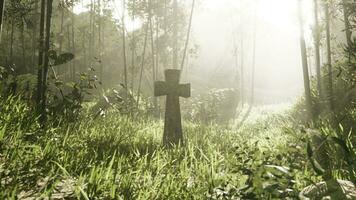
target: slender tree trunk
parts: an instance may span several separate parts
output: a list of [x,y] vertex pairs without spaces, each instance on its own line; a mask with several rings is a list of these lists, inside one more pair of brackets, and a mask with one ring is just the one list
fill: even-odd
[[88,55],[89,67],[92,67],[93,51],[93,22],[94,24],[93,19],[93,14],[94,10],[93,5],[93,0],[91,0],[90,9],[90,14],[89,18],[90,16],[89,23],[89,44]]
[[175,0],[173,2],[173,17],[174,21],[173,30],[173,67],[174,69],[178,69],[178,2],[179,1]]
[[317,78],[317,86],[319,94],[319,96],[323,97],[322,88],[322,82],[321,69],[320,42],[320,35],[319,20],[318,11],[319,13],[318,6],[318,0],[314,0],[314,18],[315,22],[314,33],[314,39],[315,57],[316,70]]
[[351,37],[352,37],[351,27],[349,19],[348,5],[346,4],[348,4],[347,0],[342,0],[343,14],[344,18],[345,28],[346,39],[348,47],[351,47],[352,43]]
[[60,2],[61,16],[60,27],[59,42],[59,53],[62,53],[63,47],[63,38],[64,38],[63,34],[64,26],[64,6],[62,1]]
[[184,69],[184,65],[187,52],[187,51],[189,44],[191,29],[193,17],[195,5],[195,0],[193,0],[190,14],[188,29],[187,33],[187,37],[185,43],[184,51],[183,52],[183,56],[181,64],[181,71],[185,70]]
[[[138,89],[137,96],[136,104],[137,102],[137,107],[139,107],[140,96],[141,90],[142,80],[144,68],[145,58],[147,45],[148,33],[149,22],[147,22],[145,30],[145,36],[143,50],[142,56],[140,73]],[[151,17],[150,15],[149,18]]]
[[46,2],[46,0],[41,0],[40,23],[39,43],[39,47],[38,64],[37,86],[37,101],[38,111],[41,115],[42,120],[44,116],[43,115],[41,107],[42,103],[43,80],[43,64],[44,44],[44,38],[45,22]]
[[325,11],[326,29],[326,39],[327,53],[327,57],[328,75],[328,89],[329,93],[328,96],[330,109],[333,110],[333,75],[332,66],[331,47],[331,40],[330,25],[330,21],[329,4],[327,1],[325,4]]
[[[76,46],[75,39],[75,18],[74,9],[72,6],[71,21],[72,21],[71,26],[71,31],[72,35],[71,37],[72,43],[71,41],[72,45],[72,52],[76,57],[76,48],[75,44]],[[72,67],[73,73],[72,78],[73,76],[73,80],[75,80],[76,66],[77,63],[75,57],[72,62]]]
[[52,8],[52,6],[53,0],[49,0],[47,1],[46,18],[46,26],[45,45],[44,54],[43,73],[43,78],[42,83],[43,85],[42,90],[43,88],[42,95],[42,103],[41,107],[43,120],[45,121],[46,119],[46,105],[47,101],[46,97],[47,85],[47,76],[49,68],[49,54],[48,54],[50,47],[51,26]]
[[159,76],[159,61],[160,51],[158,43],[159,39],[159,19],[160,18],[156,17],[156,35],[155,33],[156,37],[156,51],[155,49],[156,53],[156,77],[158,80]]
[[5,6],[5,0],[0,0],[0,41],[1,43],[2,29],[3,25],[3,21]]
[[[168,38],[168,30],[167,13],[168,7],[168,3],[167,1],[169,0],[164,0],[164,17],[163,21],[164,20],[163,24],[164,34],[164,46],[167,46],[168,44],[167,40]],[[163,64],[163,68],[165,69],[169,68],[168,67],[167,52],[166,49],[163,49],[163,53],[164,55],[162,60]]]
[[[135,30],[132,31],[131,48],[131,89],[133,92],[134,88],[135,70],[135,59],[136,43],[136,39]],[[135,21],[136,13],[136,0],[133,0],[132,20],[133,23]]]
[[256,6],[254,11],[253,22],[253,43],[252,62],[251,83],[251,93],[249,105],[247,110],[245,114],[243,115],[241,120],[238,124],[237,129],[238,129],[243,125],[250,115],[255,103],[255,77],[256,59],[256,46],[257,22],[257,5],[254,6]]
[[254,12],[254,20],[253,40],[253,44],[252,65],[251,82],[251,91],[250,106],[253,107],[255,99],[255,80],[256,62],[256,43],[257,25],[257,7]]
[[105,17],[103,21],[102,20],[101,31],[102,29],[101,34],[101,36],[102,40],[101,38],[102,48],[103,46],[102,51],[102,67],[103,65],[102,70],[103,75],[101,76],[105,77],[105,71],[104,66],[106,66],[105,63],[106,59],[105,58],[105,46],[106,48],[105,41],[105,29],[106,31],[105,26],[106,28],[105,24],[106,26],[105,21]]
[[96,41],[95,36],[96,38],[96,0],[93,0],[93,13],[92,18],[93,16],[92,23],[92,57],[95,58],[96,56]]
[[[156,79],[156,71],[155,66],[156,68],[155,57],[156,55],[154,41],[154,35],[153,28],[152,17],[151,17],[150,17],[149,21],[150,27],[150,32],[151,46],[151,50],[152,68],[152,78],[153,86]],[[158,106],[157,97],[154,96],[153,98],[154,114],[156,116],[158,116]],[[152,16],[152,4],[152,0],[150,0],[150,15],[151,16]],[[152,90],[152,94],[154,93]]]
[[34,13],[35,11],[35,23],[33,24],[32,39],[32,46],[31,63],[31,68],[33,69],[33,73],[37,72],[36,71],[36,68],[33,67],[36,66],[36,54],[38,38],[37,35],[38,28],[37,21],[39,20],[38,17],[38,1],[36,1],[35,4]]
[[[159,41],[159,18],[160,17],[156,16],[156,31],[155,29],[156,35],[156,44],[155,48],[156,56],[156,62],[155,60],[156,66],[155,68],[156,72],[156,80],[159,80],[160,76],[159,75],[160,70],[159,69],[159,61],[160,51],[158,43]],[[161,116],[160,107],[160,103],[159,98],[156,98],[157,110],[157,117],[160,118]],[[154,90],[154,87],[153,88]]]
[[244,92],[244,88],[245,90],[244,85],[244,38],[243,31],[241,31],[240,42],[240,72],[241,80],[240,87],[241,99],[241,103],[243,107],[245,102]]
[[313,119],[312,103],[311,96],[310,84],[308,67],[307,54],[306,44],[304,36],[304,26],[302,12],[302,4],[301,6],[302,0],[299,0],[298,3],[298,11],[300,26],[300,42],[302,61],[303,73],[304,83],[305,95],[306,103],[306,107],[308,118],[309,119]]
[[13,17],[11,20],[11,27],[10,42],[10,53],[9,57],[10,59],[10,63],[8,63],[12,65],[13,63],[13,51],[14,35],[15,23]]
[[25,25],[23,21],[21,21],[21,32],[20,37],[21,41],[22,55],[22,64],[26,71],[26,73],[29,73],[29,70],[27,66],[26,65],[27,61],[26,63],[26,51],[25,51],[26,49],[25,38],[24,34],[25,30]]
[[102,38],[101,34],[102,28],[102,24],[101,7],[101,0],[98,0],[98,13],[99,11],[98,16],[98,44],[99,60],[100,80],[102,83],[103,79],[103,72],[102,55],[102,43],[101,38]]
[[[63,51],[63,47],[64,31],[64,2],[65,1],[61,0],[59,4],[61,16],[60,26],[59,41],[59,53],[61,54]],[[68,64],[65,64],[65,68],[63,67],[61,67],[58,69],[58,73],[61,74],[63,73],[65,76],[68,72],[67,68]]]
[[[66,30],[67,28],[67,50],[70,51],[72,50],[72,47],[71,42],[72,44],[71,37],[71,31],[70,33],[71,28],[70,25],[67,25]],[[74,78],[73,69],[72,62],[67,63],[65,64],[69,70],[65,73],[69,73],[68,78],[69,76],[69,79],[73,80]]]
[[234,50],[233,51],[235,52],[233,52],[235,68],[236,69],[235,80],[236,83],[234,85],[234,89],[235,87],[237,91],[238,90],[240,86],[240,82],[238,81],[240,81],[239,76],[240,76],[239,61],[239,57],[238,46],[236,42],[236,40],[235,33],[232,34],[234,34],[233,41],[233,46]]
[[123,0],[123,4],[122,19],[122,32],[123,50],[124,74],[124,80],[125,90],[127,93],[128,85],[128,79],[127,66],[126,49],[126,37],[125,20],[125,16],[126,2],[127,1]]
[[82,43],[83,56],[82,65],[82,71],[85,71],[88,67],[88,62],[87,64],[88,56],[88,51],[86,50],[86,46],[85,42],[86,44],[85,37],[85,33],[83,30],[82,35],[83,38]]

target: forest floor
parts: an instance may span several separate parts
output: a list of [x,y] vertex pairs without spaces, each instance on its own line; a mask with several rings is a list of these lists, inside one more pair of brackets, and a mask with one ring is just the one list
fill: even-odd
[[186,146],[166,149],[161,145],[163,122],[155,120],[141,119],[133,119],[113,111],[104,118],[93,119],[86,117],[75,123],[65,123],[52,125],[44,132],[39,129],[32,115],[28,114],[29,108],[13,99],[7,106],[2,105],[1,119],[6,123],[0,123],[0,198],[34,199],[43,198],[59,199],[63,198],[70,199],[188,199],[255,199],[284,198],[296,199],[299,191],[305,186],[317,180],[307,163],[303,128],[296,126],[286,110],[278,111],[274,108],[264,107],[254,109],[246,123],[238,129],[234,126],[205,125],[198,123],[184,122],[184,131],[186,138]]

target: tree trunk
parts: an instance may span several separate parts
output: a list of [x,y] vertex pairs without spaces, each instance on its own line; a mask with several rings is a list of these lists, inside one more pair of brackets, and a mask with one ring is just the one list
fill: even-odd
[[14,18],[12,18],[11,21],[11,28],[10,43],[10,56],[9,54],[10,63],[8,64],[12,65],[13,63],[13,51],[14,35],[14,29],[15,25]]
[[43,80],[43,64],[44,44],[44,38],[45,22],[46,2],[46,0],[41,0],[41,8],[40,15],[41,13],[40,20],[40,24],[39,43],[39,48],[38,63],[38,67],[37,86],[37,101],[38,111],[41,116],[42,120],[44,116],[43,115],[41,107],[42,103]]
[[315,56],[315,60],[317,79],[317,87],[319,94],[320,97],[322,97],[322,80],[321,71],[320,44],[320,33],[319,22],[318,11],[319,13],[318,6],[318,0],[314,0],[314,18],[315,22],[314,33],[314,40]]
[[125,21],[125,16],[126,2],[127,1],[123,0],[123,4],[122,19],[122,33],[123,49],[123,53],[124,75],[124,79],[125,91],[127,92],[128,85],[127,68],[126,51],[126,38]]
[[3,22],[4,13],[5,5],[5,0],[0,0],[0,43],[1,41],[2,32]]
[[[135,57],[136,43],[136,39],[135,30],[132,31],[131,48],[131,89],[133,92],[134,88],[135,70]],[[132,22],[136,21],[135,20],[136,14],[136,0],[133,0],[132,18]]]
[[244,88],[245,90],[244,85],[244,42],[243,31],[241,31],[240,42],[240,74],[241,80],[240,87],[241,103],[243,107],[245,102],[244,92]]
[[[76,56],[75,35],[75,27],[74,29],[75,22],[74,9],[72,6],[71,21],[72,21],[71,28],[72,34],[71,38],[72,48],[72,52],[76,57],[77,55]],[[73,74],[72,73],[73,80],[75,80],[76,66],[76,59],[74,58],[72,62],[72,72]]]
[[[148,21],[145,28],[145,36],[143,50],[142,56],[140,73],[138,89],[137,94],[137,98],[136,102],[137,104],[137,108],[139,107],[140,95],[141,91],[142,79],[144,68],[145,58],[147,45],[148,33],[149,21]],[[151,17],[150,15],[149,18]]]
[[92,58],[96,58],[96,47],[95,49],[96,41],[95,37],[96,33],[96,0],[93,0],[93,13],[92,18],[93,16],[92,23]]
[[177,0],[174,0],[173,3],[173,18],[174,22],[173,29],[173,69],[178,69],[178,4]]
[[346,39],[348,47],[351,47],[352,43],[351,37],[352,37],[351,27],[349,19],[349,13],[347,8],[348,8],[347,4],[347,0],[342,0],[343,14],[344,18],[345,28]]
[[32,46],[31,63],[31,68],[33,68],[33,73],[37,72],[36,71],[36,68],[33,66],[36,66],[36,54],[38,38],[37,39],[38,24],[37,26],[38,16],[38,1],[36,1],[35,4],[34,13],[35,11],[35,23],[33,24],[32,39]]
[[49,53],[50,46],[51,26],[52,6],[53,0],[49,0],[47,1],[46,18],[46,27],[45,44],[44,55],[43,72],[43,76],[42,85],[43,83],[42,90],[42,103],[41,108],[43,120],[45,121],[46,119],[46,101],[47,81],[47,76],[49,68]]
[[102,28],[102,24],[101,7],[101,0],[98,0],[98,13],[99,11],[98,18],[98,44],[99,60],[99,64],[100,80],[102,83],[103,79],[103,72],[102,55],[102,43],[101,38],[102,38],[101,34]]
[[[71,30],[70,32],[71,28],[70,25],[67,25],[67,50],[69,53],[72,49],[72,45],[70,44],[72,44],[71,35]],[[66,70],[68,71],[64,73],[68,73],[69,71],[69,75],[68,76],[70,80],[73,80],[74,78],[73,67],[72,62],[70,62],[65,64],[69,70]]]
[[158,43],[159,41],[159,17],[156,17],[156,31],[155,29],[156,35],[156,51],[155,49],[156,53],[156,78],[159,79],[159,58],[160,54],[159,56],[160,51]]
[[93,5],[93,0],[91,0],[90,6],[89,27],[89,43],[88,47],[89,45],[88,54],[88,58],[87,58],[89,62],[88,67],[92,67],[93,50],[93,40],[92,42],[93,38],[93,14],[94,10]]
[[253,22],[253,41],[252,63],[251,82],[251,94],[248,108],[246,112],[242,117],[241,121],[238,123],[237,128],[238,129],[243,125],[250,115],[255,103],[255,77],[256,59],[256,43],[257,25],[257,5],[254,6],[256,6],[254,11]]
[[250,107],[253,107],[255,99],[255,80],[256,62],[256,43],[257,25],[257,8],[255,8],[254,15],[254,22],[253,31],[253,44],[252,65],[251,82],[251,94],[250,103]]
[[[151,50],[152,68],[152,78],[153,86],[157,78],[156,77],[156,68],[155,57],[156,55],[154,41],[154,36],[153,27],[152,18],[151,16],[149,20],[150,28]],[[153,115],[158,117],[158,105],[157,98],[155,95],[153,98],[154,113],[155,114]],[[149,7],[151,15],[152,17],[152,0],[149,1],[150,9]],[[155,91],[152,91],[152,95],[154,92]]]
[[[82,71],[84,71],[88,68],[87,64],[88,65],[87,61],[88,59],[88,53],[86,49],[85,31],[85,29],[82,33],[82,39],[83,37],[82,42],[83,57],[82,64]],[[91,34],[87,35],[90,36],[90,35]]]
[[333,110],[333,75],[332,66],[331,47],[331,41],[330,24],[330,20],[329,5],[326,1],[325,5],[326,31],[326,39],[327,53],[327,57],[328,75],[328,98],[329,102],[330,110]]
[[189,44],[191,29],[193,17],[195,5],[195,0],[193,0],[190,14],[188,29],[187,33],[187,37],[185,43],[183,54],[183,56],[181,64],[181,72],[183,72],[184,68],[185,59],[186,57],[187,51]]
[[60,2],[61,16],[60,26],[59,41],[59,53],[62,53],[63,47],[63,41],[64,35],[63,37],[64,21],[64,8],[63,1]]
[[[60,26],[59,41],[59,53],[61,54],[63,51],[63,47],[64,31],[64,2],[65,1],[61,0],[59,4],[61,16]],[[59,68],[58,71],[59,74],[62,74],[66,76],[66,75],[68,72],[67,67],[67,63],[64,68],[64,66]]]
[[24,32],[25,30],[25,25],[22,19],[21,24],[21,32],[20,37],[21,41],[22,55],[22,64],[26,72],[24,73],[29,73],[29,70],[27,66],[25,65],[27,64],[26,59],[26,48]]
[[[167,1],[169,0],[164,0],[164,17],[163,21],[164,20],[163,24],[164,34],[164,42],[163,40],[164,45],[162,46],[167,46],[168,44],[167,40],[168,38],[168,30],[167,13],[168,7],[168,3]],[[167,52],[165,47],[163,50],[163,53],[164,55],[162,61],[163,65],[163,69],[167,69],[168,67]]]
[[304,83],[305,95],[307,116],[308,120],[312,120],[313,118],[312,104],[311,95],[310,84],[308,67],[307,54],[306,44],[304,36],[304,26],[302,12],[302,0],[299,0],[298,3],[298,11],[300,27],[300,41],[301,53],[302,61],[303,75]]

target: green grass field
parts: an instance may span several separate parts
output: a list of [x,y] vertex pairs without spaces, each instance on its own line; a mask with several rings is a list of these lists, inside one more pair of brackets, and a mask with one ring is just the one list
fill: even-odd
[[265,108],[255,109],[248,121],[238,130],[233,126],[205,125],[184,122],[184,131],[186,138],[186,146],[166,149],[161,145],[163,124],[161,121],[145,119],[133,119],[113,111],[104,118],[92,119],[84,114],[77,123],[62,123],[47,126],[46,131],[40,129],[28,107],[15,99],[11,99],[1,105],[0,142],[0,199],[39,199],[43,198],[60,199],[214,199],[295,199],[302,188],[317,179],[308,165],[303,134],[285,111],[273,112]]

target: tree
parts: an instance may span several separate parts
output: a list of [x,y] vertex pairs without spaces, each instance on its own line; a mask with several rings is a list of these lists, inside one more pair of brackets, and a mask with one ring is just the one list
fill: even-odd
[[315,56],[315,60],[317,79],[317,88],[320,96],[322,96],[322,86],[321,67],[320,48],[320,35],[319,20],[319,16],[318,11],[319,13],[318,6],[318,0],[314,0],[314,19],[315,23],[314,32],[314,42]]
[[4,12],[5,4],[5,0],[0,0],[0,42],[1,40],[2,31],[3,21]]
[[149,15],[147,22],[145,26],[145,34],[144,43],[141,61],[141,67],[140,71],[138,87],[137,96],[137,101],[136,99],[137,106],[138,108],[139,104],[141,91],[142,81],[143,74],[145,62],[145,58],[147,45],[148,35],[149,23],[151,16]]
[[[251,92],[249,101],[250,101],[248,106],[249,106],[246,112],[242,117],[241,121],[239,122],[238,127],[239,128],[243,125],[250,115],[252,110],[255,103],[255,79],[256,59],[256,39],[257,29],[257,5],[255,5],[255,7],[253,15],[253,37],[252,56],[251,83],[250,90]],[[241,70],[243,74],[243,66],[241,66]],[[243,43],[241,43],[241,50],[243,47]],[[244,106],[244,102],[243,101],[242,106]],[[241,64],[243,65],[243,60]],[[243,38],[243,35],[240,37]]]
[[173,67],[174,69],[178,69],[178,4],[177,0],[173,0],[173,18],[174,22],[173,29],[173,63]]
[[43,64],[44,44],[44,39],[45,33],[44,35],[45,28],[46,0],[41,0],[40,17],[40,21],[39,45],[38,49],[39,53],[38,58],[38,65],[37,84],[37,102],[38,112],[41,116],[42,121],[44,118],[44,110],[42,110],[42,104],[43,98],[42,100],[43,84],[43,73],[44,69]]
[[[33,23],[33,28],[31,37],[32,37],[31,61],[31,65],[34,66],[36,66],[36,54],[38,39],[37,35],[38,33],[38,23]],[[34,13],[34,21],[37,22],[39,21],[39,12],[38,14],[39,1],[37,1],[35,2]],[[36,73],[36,69],[37,68],[33,67],[33,70],[30,70],[34,73]]]
[[123,50],[123,54],[124,76],[124,84],[127,92],[128,86],[128,72],[127,67],[126,50],[126,33],[125,18],[126,2],[127,1],[123,0],[123,4],[122,19],[122,34]]
[[[136,47],[136,36],[135,31],[132,31],[131,36],[131,88],[132,92],[134,89],[135,71],[135,67]],[[132,16],[131,20],[134,22],[136,18],[136,0],[133,0],[132,3]]]
[[[102,14],[101,0],[98,0],[98,13],[99,11],[98,20],[98,41],[99,59],[100,77],[100,81],[103,81],[103,71],[102,54],[102,19],[101,12]],[[73,31],[74,23],[74,14],[72,14],[72,29],[73,33],[74,34],[74,29]],[[74,40],[75,39],[73,39],[73,48],[74,46]],[[74,38],[74,36],[73,34],[73,37]]]
[[[152,17],[151,17],[149,19],[150,33],[151,45],[151,49],[152,71],[152,79],[153,85],[157,78],[156,77],[157,74],[156,71],[156,54],[154,40],[153,22],[151,21],[153,21]],[[153,102],[154,112],[157,117],[158,115],[158,104],[157,97],[153,97]],[[151,16],[152,16],[151,12],[153,12],[153,9],[152,0],[149,0],[149,4],[150,16]]]
[[184,48],[182,61],[181,64],[181,68],[180,66],[182,73],[184,69],[184,65],[186,56],[189,43],[191,31],[191,29],[193,17],[195,5],[195,0],[193,0],[190,14],[188,29],[187,31],[187,35]]
[[46,119],[46,101],[47,81],[47,77],[49,66],[49,55],[50,43],[51,29],[52,7],[53,0],[42,0],[41,5],[41,10],[40,33],[40,40],[42,40],[40,46],[39,55],[39,66],[38,89],[38,97],[37,101],[39,107],[40,117],[41,122],[44,123]]
[[350,47],[352,44],[352,40],[351,36],[352,38],[351,25],[349,20],[349,16],[350,14],[348,8],[348,4],[347,0],[342,0],[343,13],[345,28],[346,39],[348,47]]
[[308,68],[307,51],[305,39],[304,34],[304,26],[302,10],[302,0],[298,0],[298,14],[300,29],[300,44],[302,61],[303,75],[304,83],[305,95],[307,116],[308,120],[313,119],[312,103],[310,86],[309,73]]
[[327,58],[328,76],[328,97],[330,109],[333,110],[333,75],[332,66],[331,47],[331,41],[330,24],[330,20],[329,3],[327,2],[325,2],[324,10],[325,14],[325,20],[326,28],[325,26],[326,32],[326,38]]

